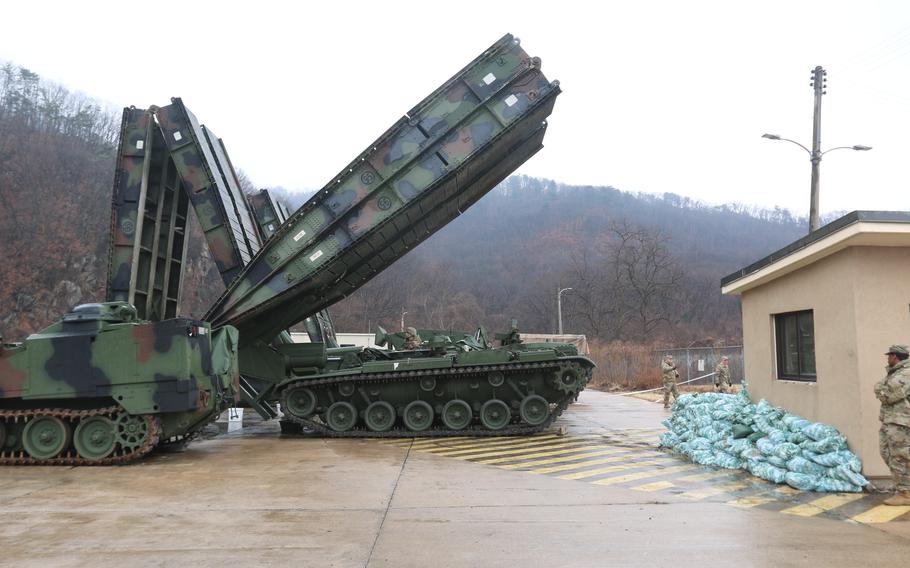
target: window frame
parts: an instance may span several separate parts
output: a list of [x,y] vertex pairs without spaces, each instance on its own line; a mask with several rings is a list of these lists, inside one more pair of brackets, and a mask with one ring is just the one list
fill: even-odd
[[[774,343],[777,380],[782,380],[812,383],[817,382],[816,352],[815,346],[816,338],[814,320],[814,310],[807,309],[773,314]],[[798,336],[800,327],[800,316],[810,315],[812,319],[811,335],[812,343],[812,365],[815,370],[812,374],[802,370],[807,357],[803,352],[803,343]],[[796,340],[797,370],[796,374],[786,372],[785,358],[787,354],[787,349],[785,328],[788,321],[795,321],[797,335]]]

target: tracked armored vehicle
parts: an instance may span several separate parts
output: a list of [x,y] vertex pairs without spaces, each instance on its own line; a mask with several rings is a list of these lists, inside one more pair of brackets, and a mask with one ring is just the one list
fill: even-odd
[[497,336],[499,347],[488,345],[480,332],[454,341],[449,336],[433,335],[416,350],[389,350],[354,348],[328,357],[324,368],[292,368],[293,376],[276,387],[284,414],[283,431],[293,433],[293,424],[302,432],[313,432],[330,436],[423,436],[508,435],[529,434],[547,428],[589,382],[593,364],[589,359],[579,356],[574,346],[566,344],[522,344],[514,327],[511,332]]
[[241,383],[249,403],[256,408],[269,407],[279,400],[286,420],[308,430],[330,435],[412,435],[529,433],[545,427],[587,383],[593,364],[568,345],[522,345],[515,330],[500,337],[500,347],[468,345],[443,339],[413,352],[354,348],[326,349],[321,345],[276,345],[272,338],[289,326],[342,299],[463,212],[541,148],[547,122],[560,90],[558,82],[549,82],[540,70],[540,60],[529,56],[514,37],[506,35],[415,107],[368,147],[275,231],[205,316],[213,325],[232,324],[240,330]]
[[208,323],[182,318],[153,322],[138,320],[135,308],[123,302],[79,305],[59,322],[29,337],[21,344],[4,344],[0,350],[0,464],[73,465],[100,465],[124,463],[148,454],[159,442],[179,440],[197,431],[235,402],[238,375],[236,330],[227,325],[213,332]]
[[[199,123],[178,98],[163,108],[125,109],[114,192],[107,303],[79,307],[54,326],[0,350],[0,464],[106,464],[127,462],[150,451],[158,442],[188,437],[238,398],[266,418],[275,418],[281,405],[284,429],[334,436],[506,435],[532,433],[548,426],[587,383],[594,364],[565,344],[522,345],[514,328],[493,347],[482,335],[455,337],[433,334],[415,351],[336,346],[326,308],[351,293],[460,214],[541,149],[549,115],[561,88],[542,74],[539,59],[528,56],[515,37],[506,35],[395,123],[295,213],[261,211],[262,203],[247,203],[222,141]],[[186,220],[191,207],[195,212],[227,289],[201,321],[177,318],[186,248]],[[312,343],[292,344],[286,329],[304,321]]]

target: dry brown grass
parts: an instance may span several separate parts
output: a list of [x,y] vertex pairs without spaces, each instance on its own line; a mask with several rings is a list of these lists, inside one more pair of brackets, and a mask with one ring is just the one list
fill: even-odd
[[654,364],[653,346],[617,341],[606,343],[593,341],[589,344],[590,352],[589,357],[597,364],[591,383],[592,387],[600,390],[611,391],[621,391],[642,390],[661,386],[660,368]]

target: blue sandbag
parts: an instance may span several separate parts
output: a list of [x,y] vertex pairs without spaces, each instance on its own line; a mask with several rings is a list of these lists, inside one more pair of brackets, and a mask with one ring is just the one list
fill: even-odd
[[869,484],[869,481],[859,473],[853,471],[846,465],[840,465],[828,470],[828,476],[860,487],[864,487]]
[[839,436],[839,432],[834,428],[828,425],[820,423],[812,423],[801,431],[810,438],[816,441],[820,441],[826,438]]
[[817,485],[817,476],[813,476],[808,474],[799,473],[790,471],[786,473],[785,480],[788,485],[797,489],[805,491],[811,491],[815,489]]
[[821,477],[816,480],[816,485],[814,489],[817,491],[834,492],[861,492],[862,488],[849,482],[829,477]]
[[787,462],[787,469],[793,472],[816,476],[821,476],[826,474],[826,468],[807,459],[797,455]]

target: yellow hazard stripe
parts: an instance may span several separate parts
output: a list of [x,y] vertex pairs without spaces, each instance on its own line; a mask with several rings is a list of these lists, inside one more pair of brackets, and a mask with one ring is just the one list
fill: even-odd
[[663,460],[641,460],[643,461],[631,462],[590,470],[581,471],[558,476],[559,479],[574,480],[583,479],[630,469],[634,469],[646,467],[663,463]]
[[674,487],[674,483],[667,481],[659,481],[631,487],[631,489],[639,491],[649,492],[661,490],[670,488]]
[[726,493],[732,493],[747,488],[751,484],[741,481],[721,484],[685,492],[681,493],[682,496],[694,500],[698,500]]
[[555,438],[546,440],[515,442],[507,444],[496,445],[495,447],[487,446],[480,446],[467,449],[451,450],[446,448],[427,450],[430,453],[441,456],[462,457],[470,456],[473,454],[485,454],[489,456],[497,455],[496,452],[501,452],[516,450],[527,451],[528,448],[552,447],[562,444],[581,444],[588,443],[589,440],[582,438],[574,438],[570,439],[562,438]]
[[[566,451],[554,452],[554,455],[565,454],[558,457],[546,459],[535,459],[531,461],[524,461],[517,463],[511,463],[499,466],[504,469],[515,469],[536,467],[569,462],[607,455],[622,454],[621,460],[631,456],[644,454],[644,451],[631,449],[610,447],[603,450],[604,446],[587,446],[571,451],[580,453],[567,453]],[[527,458],[538,457],[546,457],[543,455],[551,452],[541,452],[528,455]],[[484,460],[477,463],[489,463]],[[648,452],[648,457],[655,455]],[[594,451],[586,451],[589,447]]]
[[659,469],[655,469],[643,472],[634,473],[615,477],[610,477],[593,481],[592,483],[600,485],[610,485],[654,477],[671,474],[683,471],[688,471],[700,467],[696,465],[686,465]]
[[851,520],[866,524],[875,524],[888,522],[910,512],[910,506],[897,506],[879,505],[852,517]]
[[806,503],[784,509],[780,512],[787,514],[801,516],[814,516],[830,510],[863,498],[863,494],[831,494],[811,501]]
[[565,450],[570,450],[574,448],[581,447],[585,444],[586,440],[578,440],[552,443],[545,446],[529,446],[488,451],[481,450],[480,453],[474,452],[467,455],[449,456],[458,458],[472,460],[479,458],[500,458],[504,456],[509,456],[512,460],[527,453],[529,449],[533,451],[542,448],[549,450],[554,450],[558,448]]
[[729,503],[728,504],[742,508],[750,508],[766,504],[777,501],[775,498],[762,496],[749,496],[726,502]]

